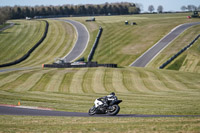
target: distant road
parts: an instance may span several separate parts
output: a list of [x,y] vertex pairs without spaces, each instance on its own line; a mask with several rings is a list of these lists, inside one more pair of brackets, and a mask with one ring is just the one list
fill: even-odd
[[[33,109],[21,107],[14,107],[4,106],[0,105],[0,115],[11,115],[28,116],[56,116],[73,117],[92,117],[87,114],[89,113],[73,112],[55,111],[51,110],[39,109]],[[110,116],[106,115],[102,114],[104,115],[94,115],[94,117],[200,117],[200,115],[152,115],[134,114],[119,114],[115,116]]]
[[88,44],[90,36],[89,37],[89,33],[87,29],[82,23],[72,20],[57,19],[55,20],[59,20],[72,24],[75,29],[76,29],[77,35],[77,39],[76,43],[75,43],[73,48],[66,56],[62,58],[65,62],[71,62],[79,57],[85,50]]
[[188,23],[180,25],[175,28],[169,33],[158,42],[152,47],[146,51],[146,52],[133,62],[130,66],[135,67],[144,67],[150,63],[162,50],[166,47],[176,38],[183,32],[190,27],[195,25],[199,25],[200,23],[200,22],[194,22],[192,23]]
[[15,23],[8,23],[10,24],[0,29],[0,32],[5,30],[15,25]]

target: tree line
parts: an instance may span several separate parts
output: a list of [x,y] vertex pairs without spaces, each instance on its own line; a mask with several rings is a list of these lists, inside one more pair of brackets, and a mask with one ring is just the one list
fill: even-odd
[[[137,4],[125,2],[120,2],[122,3],[108,3],[96,5],[91,4],[83,5],[72,5],[52,6],[36,6],[32,7],[28,6],[20,6],[8,7],[10,6],[4,7],[0,7],[0,15],[4,14],[3,15],[5,16],[4,21],[6,18],[13,19],[18,19],[27,17],[42,16],[49,16],[64,15],[68,16],[73,15],[106,15],[110,14],[115,15],[136,14],[140,13],[140,8],[135,5]],[[0,16],[0,18],[4,18],[2,17]],[[1,22],[3,21],[2,19]]]
[[181,8],[182,11],[200,11],[200,4],[199,6],[191,5],[186,5],[188,6],[183,5]]
[[[162,13],[163,11],[163,6],[161,5],[159,5],[157,9],[158,14],[159,13]],[[155,9],[153,5],[149,5],[148,10],[151,14]]]

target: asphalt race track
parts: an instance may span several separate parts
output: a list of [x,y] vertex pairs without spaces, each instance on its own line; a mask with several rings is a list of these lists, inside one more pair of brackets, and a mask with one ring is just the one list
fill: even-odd
[[[88,44],[90,36],[89,37],[89,33],[87,29],[84,25],[79,22],[71,20],[66,20],[62,19],[62,21],[64,21],[73,25],[73,26],[76,30],[78,38],[77,36],[77,40],[73,48],[66,56],[62,58],[65,62],[71,62],[79,57],[85,50]],[[58,18],[57,20],[59,20]]]
[[89,116],[88,113],[70,112],[59,111],[47,110],[32,109],[26,108],[14,107],[8,106],[4,106],[0,105],[0,115],[10,115],[27,116],[56,116],[73,117],[200,117],[200,115],[151,115],[133,114],[119,114],[115,116],[101,115],[99,115]]
[[200,24],[200,22],[194,22],[192,23],[188,23],[180,25],[175,28],[169,33],[158,42],[152,47],[148,50],[142,55],[131,64],[130,66],[135,67],[144,67],[150,63],[151,61],[152,60],[166,47],[176,38],[183,32],[190,27],[196,25]]

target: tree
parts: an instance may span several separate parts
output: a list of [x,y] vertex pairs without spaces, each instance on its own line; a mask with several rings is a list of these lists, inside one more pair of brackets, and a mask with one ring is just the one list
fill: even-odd
[[187,8],[189,11],[193,11],[197,10],[197,7],[193,5],[188,5]]
[[181,9],[182,11],[186,11],[187,9],[187,7],[186,6],[182,6]]
[[155,6],[151,5],[148,7],[148,12],[149,10],[151,14],[154,10],[154,7]]
[[163,6],[161,5],[159,5],[157,9],[158,14],[159,13],[162,13],[163,11]]
[[197,10],[200,11],[200,5],[199,5]]
[[4,8],[0,8],[0,25],[5,23],[9,18],[10,20],[10,16],[11,12],[9,7],[2,7]]

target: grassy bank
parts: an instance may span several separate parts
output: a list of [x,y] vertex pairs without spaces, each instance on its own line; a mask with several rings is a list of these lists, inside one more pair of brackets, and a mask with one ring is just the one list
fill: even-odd
[[2,64],[10,62],[20,58],[21,57],[38,42],[42,36],[44,32],[45,27],[45,23],[41,21],[32,21],[18,20],[14,20],[16,21],[12,21],[16,24],[11,28],[7,29],[0,33],[0,64]]
[[[46,38],[36,50],[32,53],[28,59],[17,65],[11,67],[38,66],[42,67],[42,64],[47,63],[53,63],[55,59],[56,58],[60,58],[66,55],[71,49],[76,39],[76,34],[74,30],[71,25],[65,22],[58,21],[52,20],[47,20],[49,23],[49,30]],[[1,62],[5,61],[5,62],[17,59],[20,57],[38,41],[43,33],[45,23],[41,21],[34,21],[16,20],[17,25],[16,25],[12,28],[8,29],[0,34],[0,38],[1,36],[2,38],[0,41],[0,45],[2,53],[0,54]],[[39,31],[36,32],[37,28]],[[13,40],[17,40],[15,41],[13,43]]]
[[[0,73],[0,104],[9,104],[16,105],[20,101],[21,105],[53,108],[55,110],[79,112],[87,112],[96,98],[106,95],[112,91],[116,92],[118,98],[124,100],[120,105],[121,109],[120,114],[126,114],[187,115],[199,115],[200,109],[200,86],[200,75],[197,73],[155,69],[160,62],[165,60],[170,55],[172,54],[170,48],[162,60],[159,55],[154,66],[147,68],[134,68],[130,67],[112,68],[85,68],[53,69],[41,68],[41,64],[48,63],[52,63],[56,57],[62,57],[68,53],[73,46],[77,36],[73,27],[69,24],[64,22],[52,20],[48,20],[49,24],[49,31],[46,38],[43,42],[32,54],[27,60],[15,66],[8,68],[30,67],[34,68],[27,70],[9,71]],[[87,57],[88,54],[98,31],[98,26],[101,25],[104,29],[100,42],[94,57],[94,61],[101,63],[116,63],[121,66],[127,66],[146,50],[154,44],[171,30],[178,25],[184,23],[197,21],[197,19],[186,19],[187,14],[156,14],[152,15],[109,16],[100,16],[96,17],[97,22],[84,22],[88,17],[65,18],[81,21],[86,25],[90,33],[90,41],[87,49],[83,56]],[[1,120],[0,125],[1,132],[198,132],[200,122],[199,118],[192,118],[188,117],[184,118],[103,118],[55,117],[11,116],[0,116]],[[191,63],[185,59],[191,58],[189,52],[179,69],[182,70],[184,65],[189,69]],[[198,53],[199,41],[190,49],[192,53]],[[124,25],[125,20],[133,21],[138,24],[134,26],[130,25]],[[183,34],[179,41],[187,36],[189,41],[191,29]],[[20,34],[22,29],[18,27],[23,24],[12,27],[8,30],[15,28]],[[199,27],[195,27],[193,35],[198,31]],[[20,24],[33,21],[28,21],[21,20]],[[1,35],[6,37],[9,34],[3,32]],[[11,38],[17,39],[17,36]]]
[[[199,25],[191,27],[187,30],[176,39],[165,49],[148,65],[148,67],[153,68],[157,68],[163,64],[166,61],[181,50],[183,48],[192,42],[199,34],[200,27]],[[165,68],[168,69],[177,70],[181,71],[190,72],[195,72],[199,73],[200,71],[199,62],[200,62],[199,58],[200,54],[200,44],[199,46],[200,39],[198,39],[194,44],[177,58],[170,64]],[[177,65],[178,64],[180,65]]]
[[200,92],[199,83],[200,75],[196,74],[162,70],[164,71],[150,69],[132,68],[119,68],[115,69],[111,68],[84,68],[80,69],[38,69],[10,72],[1,73],[0,78],[0,104],[17,104],[18,101],[21,101],[22,105],[33,106],[39,106],[53,108],[60,110],[79,112],[87,112],[89,108],[93,105],[93,101],[97,98],[107,94],[113,91],[116,92],[120,99],[124,101],[121,105],[122,108],[121,113],[130,114],[177,114],[182,115],[199,114],[200,110],[200,106],[196,103],[200,100],[199,96]]
[[198,118],[89,118],[67,117],[41,117],[21,116],[0,116],[1,122],[0,120],[1,131],[4,132],[47,132],[51,133],[58,132],[69,132],[74,133],[81,132],[79,133],[87,132],[91,133],[96,132],[107,132],[105,133],[112,132],[118,133],[125,132],[123,133],[133,132],[137,133],[144,132],[162,132],[166,133],[177,132],[198,132],[200,129],[199,125],[200,123],[200,119]]
[[[97,22],[84,22],[88,17],[76,17],[71,19],[79,21],[85,24],[89,28],[87,29],[97,30],[99,25],[103,27],[103,33],[96,51],[93,60],[102,63],[115,63],[121,66],[127,66],[131,64],[134,60],[142,54],[149,48],[155,44],[158,41],[175,27],[180,24],[193,22],[200,21],[197,19],[186,19],[189,14],[183,13],[184,14],[148,14],[136,15],[114,16],[99,16],[95,17]],[[124,23],[127,19],[130,23],[135,21],[138,25],[125,25]]]

